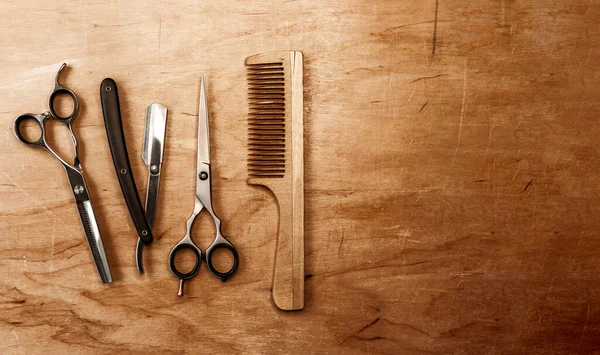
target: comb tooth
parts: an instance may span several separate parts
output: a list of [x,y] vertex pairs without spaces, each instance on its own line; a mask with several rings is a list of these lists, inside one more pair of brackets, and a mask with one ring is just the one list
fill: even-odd
[[281,101],[285,102],[285,97],[281,94],[273,92],[273,93],[251,94],[248,95],[248,99],[249,103],[250,103],[269,100],[274,101]]
[[279,138],[275,139],[271,138],[256,138],[250,137],[249,140],[249,144],[259,145],[263,144],[274,145],[280,144],[284,144],[285,141],[284,138]]
[[270,86],[266,83],[258,84],[253,83],[249,83],[249,92],[252,93],[260,93],[263,91],[267,90],[274,91],[282,93],[284,93],[284,86],[282,85],[277,86],[279,87],[268,87]]
[[255,67],[248,67],[248,75],[263,72],[274,72],[272,71],[279,72],[283,72],[284,69],[283,66],[275,65],[263,65],[265,66]]
[[282,66],[281,69],[273,68],[268,69],[264,70],[254,71],[248,72],[247,75],[249,77],[254,77],[256,76],[267,75],[282,76],[282,78],[284,74]]
[[284,98],[268,99],[260,98],[256,98],[258,99],[253,99],[251,103],[253,105],[272,105],[283,106],[285,105]]
[[283,150],[284,150],[285,146],[285,144],[280,142],[270,142],[266,141],[264,142],[255,141],[251,142],[248,142],[248,146],[259,149],[270,148],[277,148]]
[[264,66],[278,65],[281,66],[283,65],[283,62],[279,61],[275,61],[277,62],[266,62],[250,64],[245,64],[250,68]]
[[285,97],[283,93],[273,92],[272,93],[262,94],[249,94],[248,100],[255,102],[268,101],[285,102]]
[[285,165],[285,159],[283,158],[262,157],[261,157],[250,157],[248,161],[250,162],[250,166],[252,163],[275,164],[280,164]]
[[248,162],[248,169],[256,171],[275,170],[285,170],[285,162],[284,160],[272,161],[268,161],[252,160]]
[[283,138],[281,139],[260,139],[250,138],[248,144],[251,145],[255,146],[260,147],[267,145],[268,146],[278,146],[280,145],[282,149],[284,144],[285,143]]
[[247,78],[248,82],[259,82],[259,83],[266,80],[269,81],[284,81],[283,73],[280,74],[282,75],[279,75],[275,73],[262,73],[252,76],[248,76]]
[[249,119],[253,120],[268,119],[270,118],[275,119],[281,119],[285,118],[284,111],[274,111],[264,112],[258,109],[254,109],[253,112],[249,112]]
[[282,90],[275,90],[272,88],[263,88],[265,89],[255,90],[250,90],[248,94],[248,98],[251,100],[262,99],[260,98],[279,97],[284,97],[284,91]]
[[247,168],[251,171],[256,172],[279,172],[284,173],[285,171],[285,164],[283,163],[275,164],[267,163],[264,165],[260,165],[253,163],[249,163]]
[[[249,111],[249,115],[252,116],[259,116],[272,115],[277,116],[284,117],[284,112],[264,112],[261,110],[263,106],[259,106],[255,107],[251,107],[252,111]],[[286,108],[284,107],[283,107],[284,109]]]
[[247,74],[248,76],[255,75],[262,73],[280,73],[284,72],[284,68],[280,66],[263,66],[265,67],[257,68],[247,68],[249,69]]
[[252,169],[266,170],[269,169],[278,169],[286,167],[284,162],[270,161],[253,161],[248,164]]
[[279,112],[283,112],[285,111],[285,107],[278,106],[262,105],[264,106],[256,107],[250,107],[251,113],[258,112],[260,112],[276,114]]
[[282,97],[261,97],[259,98],[253,98],[250,100],[250,104],[253,105],[260,105],[269,104],[276,105],[285,106],[285,99]]
[[285,136],[284,132],[280,131],[274,131],[260,130],[256,131],[254,130],[249,132],[250,136],[263,137],[277,137],[275,138],[281,137],[285,137]]
[[265,96],[258,96],[250,98],[251,103],[256,104],[269,103],[274,103],[282,105],[286,104],[285,103],[285,97],[281,96],[271,96],[273,97]]
[[284,136],[274,137],[270,137],[250,136],[248,139],[248,143],[252,145],[259,145],[257,146],[264,145],[274,145],[278,144],[282,146],[283,149],[283,146],[285,138]]
[[248,120],[250,124],[260,125],[265,124],[285,124],[285,121],[283,116],[271,115],[257,115],[254,117],[249,117]]
[[285,151],[285,142],[276,142],[262,141],[252,140],[248,142],[249,147],[251,148],[255,148],[259,150],[262,149],[268,149],[266,150],[272,149],[278,149],[282,151]]
[[250,126],[263,127],[266,125],[278,125],[280,129],[284,129],[285,127],[285,122],[284,117],[270,116],[257,116],[252,118],[248,118],[248,122]]
[[259,79],[250,79],[248,80],[248,84],[250,87],[255,86],[253,87],[268,86],[284,86],[284,82],[283,78],[261,78]]
[[250,158],[267,157],[271,158],[272,157],[274,158],[279,157],[283,158],[285,154],[283,153],[285,152],[273,151],[262,151],[260,152],[252,152],[248,153],[248,157]]
[[265,164],[263,165],[276,164],[285,165],[285,159],[283,158],[277,158],[273,159],[269,158],[259,158],[261,159],[256,158],[253,158],[249,159],[249,165],[256,164]]
[[272,122],[268,122],[262,127],[263,125],[250,122],[251,126],[249,128],[249,134],[260,135],[278,135],[285,136],[285,129],[283,125],[283,120],[280,126],[275,125],[277,121]]
[[270,131],[274,131],[282,133],[285,133],[285,121],[281,120],[272,120],[266,121],[259,121],[257,122],[249,121],[249,126],[248,128],[250,133],[255,132]]
[[283,70],[283,63],[281,62],[275,62],[271,63],[267,63],[253,64],[247,65],[247,69],[250,71],[259,70],[265,70],[265,68],[276,68],[282,70]]
[[258,153],[263,153],[269,151],[273,152],[277,152],[281,154],[282,154],[286,153],[283,147],[278,147],[270,146],[272,147],[266,146],[256,146],[250,143],[248,149],[252,152]]
[[261,103],[255,103],[251,105],[250,104],[250,109],[255,110],[274,109],[283,110],[286,108],[285,107],[284,103],[279,103],[273,102],[271,103],[265,102]]
[[257,81],[251,80],[250,79],[248,84],[251,88],[253,87],[272,86],[279,86],[283,87],[284,86],[284,82],[283,81],[275,80],[269,80],[263,81],[255,80]]
[[266,107],[270,107],[285,108],[285,104],[283,101],[269,100],[264,100],[256,101],[258,100],[253,100],[253,102],[250,102],[250,108],[253,109],[259,110]]
[[263,93],[264,91],[271,92],[284,92],[284,82],[265,82],[261,83],[248,83],[248,85],[250,92],[255,93]]
[[282,174],[260,174],[248,173],[249,177],[258,178],[262,178],[260,177],[267,178],[282,178],[285,176]]
[[262,127],[266,126],[279,125],[280,130],[281,129],[285,129],[285,121],[283,117],[274,117],[262,116],[258,116],[255,118],[249,118],[248,120],[249,126],[254,127]]
[[263,76],[252,77],[248,77],[247,80],[249,84],[263,84],[266,82],[275,82],[279,83],[284,82],[284,78],[272,75],[261,75]]
[[[284,117],[284,113],[285,107],[280,105],[271,105],[267,104],[263,105],[253,105],[251,104],[249,108],[249,115],[254,116],[259,116],[272,115],[277,116]],[[266,108],[274,108],[281,109],[282,112],[266,112],[262,111]]]
[[259,100],[263,98],[285,98],[284,92],[271,91],[263,92],[259,91],[261,90],[249,90],[248,94],[248,98],[252,100],[256,100],[257,99]]
[[281,130],[276,130],[270,129],[272,130],[260,129],[250,129],[249,132],[250,135],[264,135],[275,136],[273,135],[281,136],[285,136],[284,131],[285,130],[279,129]]
[[285,129],[285,121],[283,117],[280,118],[276,117],[258,116],[255,118],[249,118],[248,120],[249,126],[254,127],[263,127],[263,129],[268,129],[264,127],[277,127],[280,129]]
[[248,133],[250,134],[249,140],[264,139],[269,139],[276,140],[283,139],[285,138],[285,134],[281,132],[279,133],[272,133],[267,131],[265,132],[267,133],[263,134],[256,132],[252,132]]
[[249,121],[249,129],[252,130],[277,130],[283,132],[285,132],[284,127],[284,123],[280,121],[274,120],[276,121],[262,123]]
[[249,170],[251,173],[258,174],[284,174],[285,172],[286,171],[282,168],[262,169],[260,169],[252,167],[253,168],[249,168]]
[[280,103],[269,103],[257,104],[259,103],[253,104],[251,103],[249,107],[252,110],[257,110],[274,109],[281,110],[281,111],[285,110],[285,105]]

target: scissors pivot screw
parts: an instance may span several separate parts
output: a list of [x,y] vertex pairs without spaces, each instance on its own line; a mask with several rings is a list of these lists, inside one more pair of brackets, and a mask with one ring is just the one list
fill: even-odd
[[83,186],[80,185],[76,185],[74,189],[74,193],[78,195],[82,193],[84,190]]
[[151,165],[150,167],[150,171],[152,174],[156,174],[160,171],[159,170],[157,165]]
[[203,173],[202,171],[199,175],[200,180],[204,180],[203,181],[207,179],[208,178],[208,174],[207,173],[203,171]]

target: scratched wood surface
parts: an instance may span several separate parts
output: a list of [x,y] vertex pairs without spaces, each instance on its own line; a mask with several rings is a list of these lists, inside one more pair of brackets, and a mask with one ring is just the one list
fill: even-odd
[[[231,353],[564,354],[600,352],[600,232],[600,142],[599,0],[570,0],[278,1],[102,1],[3,1],[0,5],[0,270],[0,352],[5,354],[122,353]],[[278,209],[267,191],[246,185],[247,110],[244,57],[257,53],[284,49],[303,50],[305,58],[306,300],[303,312],[285,313],[274,309],[270,296]],[[82,106],[74,128],[81,142],[81,158],[115,281],[108,287],[99,283],[62,167],[44,151],[25,148],[13,137],[12,122],[19,113],[45,111],[55,72],[63,61],[70,65],[62,81],[79,95]],[[177,282],[166,267],[171,246],[184,234],[185,222],[193,208],[198,84],[201,72],[207,76],[211,127],[214,207],[223,221],[223,231],[241,252],[240,272],[224,285],[204,269],[187,286],[185,299],[176,298]],[[154,245],[146,250],[147,276],[138,276],[134,261],[135,234],[111,163],[97,90],[106,76],[118,82],[128,148],[139,191],[145,196],[146,170],[140,157],[147,104],[158,102],[169,108],[165,157]],[[196,241],[204,248],[211,242],[209,220],[204,216],[194,230]],[[53,123],[49,133],[66,154],[65,131]]]

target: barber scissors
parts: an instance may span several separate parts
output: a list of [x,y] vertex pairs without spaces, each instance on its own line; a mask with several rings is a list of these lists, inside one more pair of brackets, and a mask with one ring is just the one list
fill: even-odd
[[[72,123],[78,113],[79,105],[78,100],[73,91],[59,84],[59,77],[62,70],[67,66],[63,63],[57,73],[55,79],[55,86],[49,98],[49,111],[39,115],[27,113],[19,116],[15,119],[13,130],[17,139],[29,147],[45,149],[59,161],[63,166],[67,175],[89,246],[101,279],[102,283],[112,283],[112,278],[99,230],[90,199],[88,189],[83,176],[81,163],[78,156],[77,141],[72,129]],[[64,124],[70,133],[74,153],[73,164],[69,164],[62,158],[47,144],[46,137],[45,124],[47,119],[54,119]],[[65,118],[58,115],[54,108],[55,99],[62,94],[67,94],[73,101],[73,112]],[[40,137],[35,141],[29,141],[22,134],[20,130],[21,123],[31,119],[39,125],[41,133]]]
[[[194,209],[192,214],[186,222],[186,234],[172,249],[169,255],[169,264],[171,272],[180,280],[178,296],[183,296],[183,283],[196,275],[200,267],[202,260],[206,260],[209,271],[224,282],[236,272],[239,258],[238,253],[234,246],[221,234],[221,222],[212,209],[211,193],[210,148],[208,115],[207,100],[204,76],[202,76],[201,83],[199,101],[198,134],[198,139],[196,181],[196,192]],[[196,217],[202,210],[206,210],[210,215],[215,225],[216,235],[212,244],[207,248],[205,253],[198,247],[194,243],[191,238],[191,229]],[[229,271],[225,272],[220,272],[213,266],[212,259],[213,252],[218,249],[226,249],[232,252],[233,258],[233,264]],[[195,264],[192,270],[187,273],[180,272],[175,265],[175,254],[184,249],[191,249],[195,255]]]

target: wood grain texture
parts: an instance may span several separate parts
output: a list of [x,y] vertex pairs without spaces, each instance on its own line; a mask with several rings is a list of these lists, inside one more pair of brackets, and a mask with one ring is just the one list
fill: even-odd
[[[600,3],[595,0],[520,0],[332,1],[144,1],[28,1],[2,1],[0,90],[0,352],[9,354],[116,353],[193,353],[548,354],[599,353],[600,335],[600,232],[600,154],[600,85]],[[269,299],[278,219],[275,201],[266,191],[246,185],[247,109],[244,58],[255,53],[298,48],[304,52],[306,237],[306,287],[304,311],[291,313],[278,311]],[[13,137],[12,122],[19,113],[45,111],[56,70],[64,61],[70,65],[61,82],[76,92],[82,104],[75,126],[82,162],[115,281],[108,287],[98,281],[62,167],[45,152],[26,148]],[[136,237],[112,167],[98,95],[100,81],[109,75],[119,83],[124,129],[138,188],[145,189],[146,170],[141,158],[145,105],[158,101],[169,109],[159,211],[154,225],[155,245],[145,251],[147,276],[137,276],[134,259]],[[203,269],[186,287],[186,298],[177,298],[177,281],[168,271],[167,254],[185,232],[185,222],[194,204],[198,79],[202,72],[208,78],[214,206],[223,221],[223,232],[240,250],[241,269],[225,284]],[[212,241],[207,215],[195,225],[196,242],[204,248]],[[53,143],[68,142],[67,132],[52,124]]]

